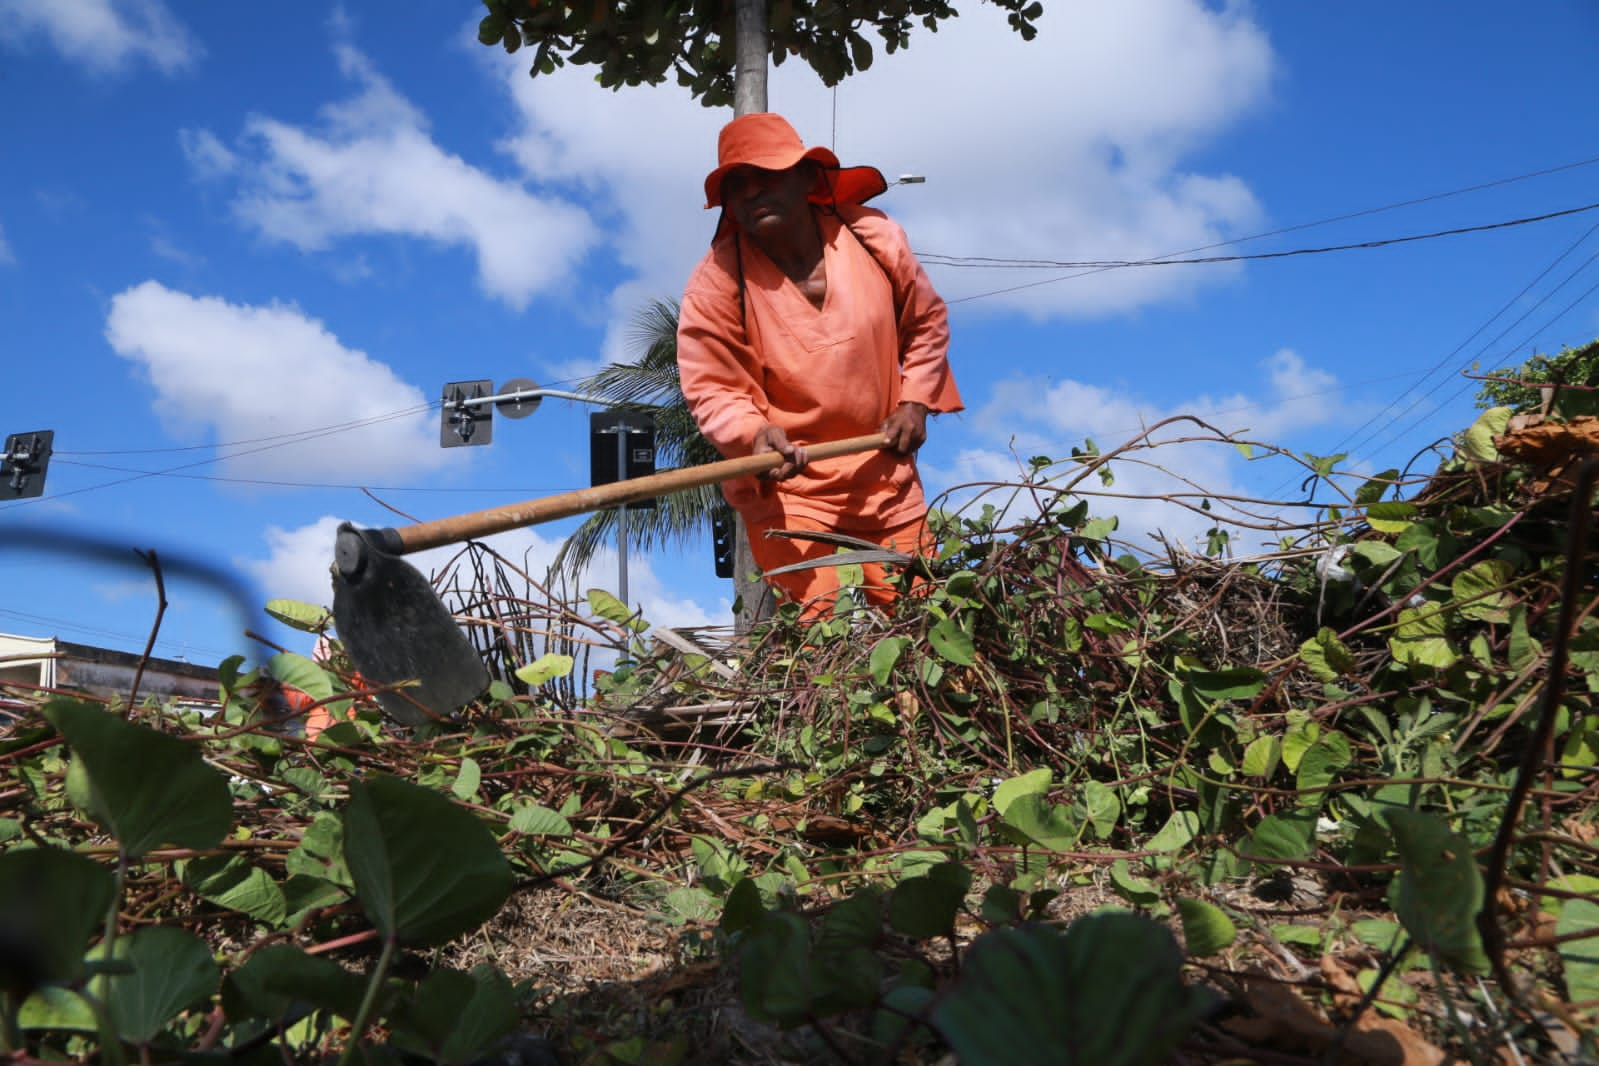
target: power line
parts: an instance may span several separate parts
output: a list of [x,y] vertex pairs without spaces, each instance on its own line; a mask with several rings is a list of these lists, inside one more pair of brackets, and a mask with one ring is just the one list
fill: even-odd
[[[1459,196],[1593,165],[1599,162],[1599,156],[1584,159],[1477,184],[1290,226],[1168,253],[1155,259],[1169,259],[1276,236]],[[947,300],[948,304],[956,304],[1096,273],[1105,268],[1093,268],[1080,273],[981,294]]]
[[130,483],[148,478],[174,475],[183,471],[282,447],[328,437],[378,423],[408,416],[416,411],[412,410],[373,417],[361,422],[338,425],[317,430],[303,432],[290,440],[275,438],[263,438],[271,443],[201,459],[156,471],[137,471],[126,477],[62,492],[9,502],[6,506],[0,508],[0,513],[20,507],[61,499]]
[[[1494,322],[1518,304],[1530,291],[1599,229],[1597,223],[1570,245],[1514,296],[1428,371],[1427,378],[1439,373],[1468,345]],[[1425,394],[1419,394],[1391,418],[1382,417],[1393,410],[1412,392],[1407,390],[1347,436],[1333,451],[1353,450],[1367,443],[1386,426],[1391,430],[1395,423],[1415,410],[1425,402]],[[1507,326],[1478,349],[1471,361],[1480,360],[1488,350],[1591,265],[1599,256],[1598,251],[1587,259]],[[1393,441],[1416,426],[1413,422],[1397,432],[1390,432],[1387,441]],[[1354,436],[1375,423],[1376,427],[1366,435],[1349,443]],[[1442,406],[1435,405],[1429,415]]]
[[1176,259],[1168,257],[1138,260],[1071,261],[1017,260],[971,257],[958,260],[933,254],[918,253],[918,257],[927,265],[963,268],[1010,269],[1080,269],[1080,273],[1005,288],[971,296],[952,299],[946,302],[955,304],[1040,286],[1104,271],[1134,267],[1217,264],[1276,259],[1354,250],[1362,250],[1521,226],[1574,215],[1599,209],[1599,202],[1541,215],[1407,236],[1277,252]]
[[569,488],[541,490],[525,487],[467,487],[445,486],[379,485],[360,483],[342,483],[308,482],[272,479],[230,477],[218,475],[184,473],[177,470],[148,470],[72,460],[53,459],[61,464],[90,469],[152,477],[269,487],[328,490],[361,490],[377,492],[512,494],[526,494],[532,492],[563,492]]
[[70,455],[79,456],[163,454],[222,449],[277,442],[287,445],[345,430],[353,430],[438,409],[443,405],[441,400],[371,416],[352,422],[345,422],[261,437],[236,441],[161,448],[90,450],[71,451],[57,449],[52,453],[56,456]]
[[[1535,338],[1574,309],[1590,296],[1599,291],[1599,282],[1596,282],[1569,304],[1544,323],[1538,327],[1519,344],[1508,350],[1512,352],[1528,345]],[[1395,438],[1409,432],[1426,419],[1457,399],[1476,383],[1468,379],[1442,400],[1435,404],[1432,409],[1426,412],[1406,426],[1396,431]],[[1527,316],[1524,315],[1499,335],[1501,337]],[[1599,257],[1599,252],[1588,260],[1579,271]],[[1541,305],[1544,301],[1540,300],[1537,306]],[[1495,342],[1488,342],[1490,346]]]

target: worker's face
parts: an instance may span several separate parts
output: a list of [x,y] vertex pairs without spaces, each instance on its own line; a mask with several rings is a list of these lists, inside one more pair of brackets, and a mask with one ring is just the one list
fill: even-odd
[[806,159],[793,167],[783,170],[767,170],[751,166],[740,166],[728,172],[722,183],[723,203],[739,226],[751,235],[776,234],[794,226],[808,214],[808,199],[816,181],[816,166]]

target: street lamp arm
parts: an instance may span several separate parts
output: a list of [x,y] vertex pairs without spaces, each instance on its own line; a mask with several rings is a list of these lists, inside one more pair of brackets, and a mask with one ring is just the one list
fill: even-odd
[[519,403],[530,399],[555,398],[566,399],[601,406],[621,406],[619,402],[600,396],[563,390],[546,388],[534,388],[516,390],[488,396],[456,399],[451,405],[457,407],[504,403]]

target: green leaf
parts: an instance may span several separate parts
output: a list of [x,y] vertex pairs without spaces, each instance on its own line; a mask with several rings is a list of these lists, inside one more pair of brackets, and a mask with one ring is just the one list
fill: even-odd
[[199,748],[83,703],[60,700],[49,703],[43,713],[69,743],[89,790],[88,806],[95,819],[111,833],[128,855],[137,857],[162,843],[208,851],[219,843],[233,824],[231,800],[224,777],[202,761]]
[[1301,758],[1321,734],[1321,727],[1314,721],[1307,718],[1295,719],[1292,711],[1289,716],[1290,722],[1289,727],[1283,738],[1282,760],[1291,773],[1297,771]]
[[288,916],[287,901],[282,889],[265,870],[254,866],[242,856],[201,856],[189,861],[183,872],[183,883],[201,897],[228,909],[243,913],[275,927],[280,927]]
[[1192,841],[1199,830],[1200,823],[1197,811],[1179,810],[1172,812],[1160,830],[1143,845],[1145,850],[1161,852],[1178,850]]
[[1115,517],[1092,519],[1085,523],[1077,534],[1081,539],[1099,542],[1107,540],[1118,527],[1119,519]]
[[1466,430],[1461,439],[1459,451],[1464,458],[1480,462],[1496,462],[1500,455],[1492,439],[1504,434],[1514,410],[1510,407],[1494,407],[1487,410]]
[[813,1011],[824,1014],[873,1006],[881,999],[885,967],[884,960],[876,953],[867,947],[852,947],[837,951],[816,951],[813,969]]
[[573,829],[569,821],[558,812],[546,807],[533,803],[524,803],[518,805],[510,821],[510,829],[524,835],[566,837],[572,835]]
[[130,964],[132,972],[111,977],[107,1005],[117,1031],[127,1041],[137,1044],[149,1043],[183,1012],[207,1000],[219,987],[221,972],[205,942],[188,930],[164,926],[151,926],[138,929],[117,942],[116,957]]
[[1103,840],[1109,836],[1120,816],[1121,805],[1114,789],[1104,783],[1090,779],[1084,783],[1081,798],[1081,802],[1085,816],[1092,827],[1096,838]]
[[892,889],[887,906],[887,919],[896,931],[918,940],[952,934],[956,916],[970,887],[971,873],[966,867],[953,863],[943,863],[933,867],[924,875],[903,880]]
[[285,858],[285,866],[288,874],[323,880],[344,888],[354,888],[354,882],[344,858],[343,836],[344,832],[343,824],[334,813],[319,810],[301,836],[300,842]]
[[1201,696],[1210,701],[1237,700],[1250,700],[1262,691],[1266,682],[1266,676],[1261,670],[1251,667],[1235,667],[1216,671],[1191,670],[1184,674],[1184,680]]
[[818,949],[825,951],[842,951],[849,948],[874,947],[881,938],[884,913],[882,890],[876,886],[865,886],[831,908],[823,919],[818,940]]
[[572,656],[556,653],[548,653],[533,662],[522,667],[515,671],[515,676],[530,687],[536,687],[554,679],[567,677],[571,674],[575,661]]
[[1434,603],[1418,608],[1406,608],[1401,611],[1395,633],[1388,641],[1390,650],[1396,660],[1402,663],[1422,665],[1444,670],[1459,657],[1447,638],[1447,618],[1443,609]]
[[970,665],[975,662],[976,655],[975,646],[971,637],[962,627],[958,617],[952,616],[939,621],[929,632],[928,638],[933,650],[946,661],[961,665]]
[[1532,665],[1535,658],[1544,654],[1541,644],[1530,636],[1527,624],[1525,606],[1512,608],[1510,615],[1510,630],[1507,649],[1508,664],[1512,670],[1520,671]]
[[1127,901],[1137,906],[1152,906],[1161,901],[1161,892],[1153,882],[1133,874],[1126,859],[1118,859],[1113,862],[1110,872],[1111,887]]
[[1326,934],[1324,929],[1318,925],[1284,924],[1273,924],[1270,928],[1271,934],[1284,943],[1313,948],[1319,951],[1323,948]]
[[93,1007],[77,992],[62,987],[45,987],[25,999],[18,1012],[17,1019],[18,1028],[24,1031],[97,1032],[99,1025]]
[[[1338,772],[1348,766],[1353,757],[1351,745],[1345,735],[1330,730],[1317,739],[1303,754],[1299,763],[1296,779],[1296,787],[1300,790],[1315,790],[1331,784]],[[1303,797],[1302,801],[1318,806],[1326,797],[1322,794],[1313,794]]]
[[591,589],[586,596],[591,610],[600,617],[635,632],[641,632],[649,626],[642,618],[635,617],[634,613],[614,595],[602,589]]
[[1395,808],[1384,811],[1383,817],[1393,834],[1402,867],[1391,886],[1389,900],[1402,924],[1417,944],[1449,965],[1470,973],[1485,973],[1489,965],[1474,921],[1483,899],[1484,886],[1469,843],[1451,831],[1442,819],[1430,813]]
[[1302,643],[1300,647],[1300,658],[1318,681],[1331,682],[1354,671],[1356,663],[1352,652],[1338,637],[1335,631],[1327,627],[1321,627],[1315,636]]
[[1375,502],[1367,506],[1365,513],[1367,523],[1372,529],[1382,533],[1395,534],[1404,532],[1411,524],[1418,514],[1416,505],[1407,501],[1389,501],[1387,502]]
[[318,634],[324,632],[332,623],[332,614],[327,608],[292,599],[276,598],[268,600],[264,607],[265,612],[280,623],[301,631]]
[[376,776],[365,782],[353,782],[343,824],[344,853],[366,916],[385,937],[418,946],[441,944],[479,925],[497,912],[512,890],[513,874],[489,829],[479,819],[434,791],[388,776]]
[[1268,778],[1274,774],[1281,760],[1282,742],[1281,737],[1261,736],[1247,744],[1241,764],[1242,773],[1249,776]]
[[790,911],[765,912],[743,941],[738,952],[740,993],[745,1009],[756,1021],[786,1025],[798,1023],[810,1015],[812,986],[808,926],[803,918]]
[[997,929],[978,937],[967,953],[954,986],[937,1001],[930,1019],[963,1064],[1027,1062],[1103,1066],[1157,1066],[1171,1061],[1172,1052],[1208,1009],[1210,996],[1182,983],[1183,956],[1170,932],[1161,925],[1133,915],[1109,913],[1077,919],[1064,933],[1043,924]]
[[1185,944],[1189,953],[1197,957],[1205,957],[1216,954],[1232,944],[1237,936],[1236,926],[1224,911],[1210,902],[1189,898],[1178,898],[1177,906],[1181,919]]
[[1390,468],[1367,479],[1355,492],[1355,502],[1361,506],[1379,502],[1388,491],[1393,488],[1401,472],[1396,468]]
[[1033,793],[1016,797],[1007,807],[1002,816],[1004,824],[1023,836],[1026,840],[1051,850],[1064,851],[1071,849],[1078,841],[1081,828],[1074,822],[1068,809],[1062,805],[1051,803],[1041,794]]
[[115,891],[112,871],[89,858],[58,848],[12,848],[0,853],[0,927],[6,939],[0,958],[0,986],[25,993],[30,986],[50,982],[67,983],[81,976],[83,959],[93,932],[104,923]]
[[480,20],[478,31],[478,40],[485,45],[494,45],[501,41],[505,33],[508,20],[504,14],[497,12],[491,12]]
[[1302,811],[1268,816],[1257,825],[1243,849],[1248,857],[1293,861],[1307,859],[1312,853],[1316,816],[1315,811]]
[[1566,941],[1559,945],[1567,1001],[1572,1002],[1591,1002],[1599,999],[1599,904],[1589,899],[1572,899],[1564,902],[1556,926],[1556,936],[1572,936],[1583,933],[1594,934],[1585,938]]
[[481,782],[481,768],[475,760],[468,756],[462,756],[460,767],[451,787],[452,793],[462,802],[468,801],[478,792]]
[[413,996],[397,1012],[393,1024],[393,1041],[398,1048],[420,1054],[438,1063],[467,1063],[484,1057],[517,1026],[519,1020],[516,999],[509,979],[495,967],[482,963],[469,974],[441,969],[432,971],[419,983]]
[[317,701],[333,696],[335,689],[332,677],[321,666],[310,659],[294,653],[283,652],[272,656],[265,665],[267,675],[283,684],[303,691]]
[[1422,566],[1430,570],[1436,570],[1454,558],[1455,539],[1446,533],[1441,536],[1430,521],[1417,521],[1408,524],[1395,540],[1394,547],[1402,553],[1412,553]]
[[1467,570],[1457,573],[1450,584],[1459,613],[1465,618],[1482,621],[1504,622],[1509,618],[1507,610],[1510,600],[1506,587],[1515,576],[1516,565],[1504,559],[1486,559],[1475,564]]
[[894,669],[910,642],[909,638],[901,636],[891,636],[879,641],[872,649],[869,659],[869,667],[874,683],[880,687],[886,687]]
[[758,888],[753,881],[746,878],[740,880],[728,891],[719,924],[723,933],[730,935],[754,928],[766,914]]
[[346,970],[331,960],[308,955],[300,948],[286,944],[269,944],[253,952],[243,964],[228,974],[222,985],[222,1004],[228,1020],[236,1025],[251,1019],[261,1019],[277,1024],[292,1020],[303,1009],[324,1009],[351,1019],[355,1016],[362,996],[364,984],[359,974]]
[[1002,816],[1006,813],[1011,804],[1019,797],[1029,795],[1042,795],[1049,790],[1054,775],[1050,767],[1041,767],[1021,775],[1003,781],[995,788],[992,799],[993,809]]
[[301,875],[291,875],[280,885],[285,898],[287,915],[282,926],[292,929],[308,912],[338,905],[350,900],[350,894],[344,887],[321,878]]

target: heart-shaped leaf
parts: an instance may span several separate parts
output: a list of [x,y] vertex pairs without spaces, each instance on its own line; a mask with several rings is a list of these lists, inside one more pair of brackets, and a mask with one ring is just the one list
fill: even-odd
[[359,901],[368,917],[384,936],[408,945],[437,945],[471,929],[495,914],[511,892],[514,877],[490,830],[475,816],[434,791],[387,775],[351,784],[351,800],[343,819],[344,852]]
[[161,843],[204,850],[215,848],[232,825],[232,805],[225,778],[203,762],[197,746],[124,720],[97,707],[72,701],[53,701],[43,712],[70,745],[87,785],[87,806],[94,818],[114,836],[126,853],[137,858]]

